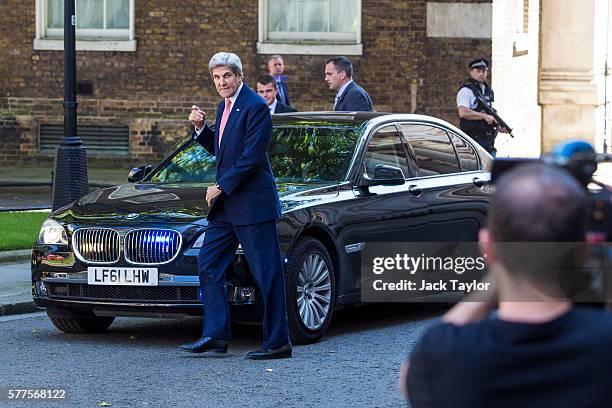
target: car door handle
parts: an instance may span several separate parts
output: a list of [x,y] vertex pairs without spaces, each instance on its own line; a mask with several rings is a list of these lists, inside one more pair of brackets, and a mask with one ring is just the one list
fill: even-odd
[[408,187],[408,191],[411,195],[416,196],[420,196],[422,192],[422,188],[421,188],[417,185],[411,185]]
[[477,178],[479,177],[474,177],[472,180],[473,183],[476,187],[481,188],[486,184],[488,183],[488,181],[483,179]]

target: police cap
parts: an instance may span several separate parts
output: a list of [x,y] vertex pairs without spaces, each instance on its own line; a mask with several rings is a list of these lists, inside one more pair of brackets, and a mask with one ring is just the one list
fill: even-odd
[[471,69],[478,68],[485,69],[489,70],[490,65],[489,61],[485,58],[479,58],[474,60],[469,63],[469,68]]

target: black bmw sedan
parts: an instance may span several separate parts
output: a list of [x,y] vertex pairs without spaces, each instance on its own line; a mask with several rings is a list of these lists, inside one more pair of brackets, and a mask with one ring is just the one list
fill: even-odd
[[[457,128],[433,117],[403,114],[314,112],[275,115],[273,138],[268,152],[284,212],[277,226],[285,270],[289,321],[292,341],[299,344],[317,341],[326,331],[336,308],[359,303],[363,292],[359,258],[369,243],[392,242],[475,242],[488,210],[491,156]],[[215,182],[215,158],[189,137],[179,142],[169,157],[156,167],[145,165],[132,170],[126,184],[95,191],[75,202],[52,213],[43,224],[32,254],[32,288],[35,305],[45,309],[54,326],[67,333],[91,333],[106,330],[117,316],[161,317],[202,314],[202,293],[199,286],[197,259],[207,228],[205,188]],[[239,321],[257,320],[261,313],[261,300],[240,247],[227,273],[227,290],[233,318]]]

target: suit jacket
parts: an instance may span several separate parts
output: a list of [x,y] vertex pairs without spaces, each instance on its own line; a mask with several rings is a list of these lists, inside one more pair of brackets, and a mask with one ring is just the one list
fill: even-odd
[[289,99],[287,86],[283,80],[281,80],[280,83],[280,87],[281,87],[284,94],[284,100],[281,96],[280,91],[277,95],[277,100],[282,103],[288,106],[292,105],[291,104]]
[[275,114],[280,113],[297,112],[297,110],[290,106],[284,104],[278,101],[277,102],[274,112]]
[[207,218],[214,220],[214,214],[223,204],[234,225],[249,225],[277,219],[282,214],[274,179],[267,153],[272,134],[272,126],[270,110],[262,98],[244,84],[232,108],[222,136],[220,148],[218,131],[226,100],[221,101],[217,111],[215,131],[206,126],[198,136],[194,134],[194,138],[212,154],[216,156],[217,182],[223,191],[213,202]]
[[340,99],[334,108],[334,111],[373,111],[373,104],[371,99],[365,90],[354,82],[352,82],[345,90],[341,96]]

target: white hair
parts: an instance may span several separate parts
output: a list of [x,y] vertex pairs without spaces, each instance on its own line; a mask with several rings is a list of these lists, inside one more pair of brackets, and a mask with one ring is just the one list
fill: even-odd
[[242,76],[242,65],[240,59],[237,55],[233,53],[223,52],[218,52],[212,56],[209,62],[209,71],[215,68],[225,66],[229,67],[236,75]]

